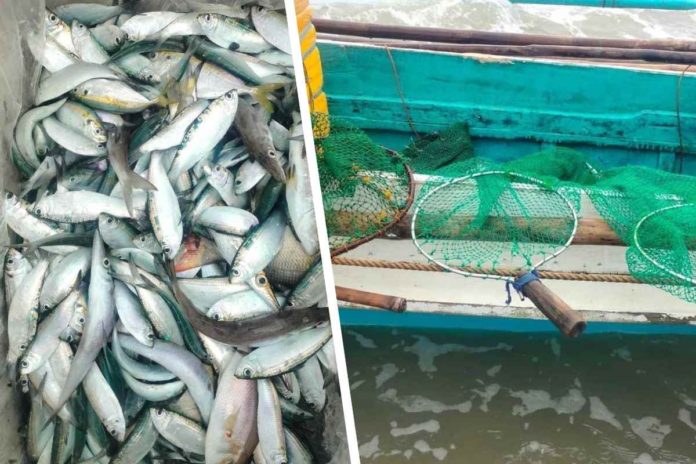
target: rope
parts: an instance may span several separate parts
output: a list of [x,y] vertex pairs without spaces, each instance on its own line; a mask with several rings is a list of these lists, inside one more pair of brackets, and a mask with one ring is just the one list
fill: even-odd
[[680,110],[681,102],[681,97],[682,83],[684,76],[693,65],[689,64],[691,65],[686,66],[680,75],[677,82],[676,93],[676,106],[677,128],[679,141],[679,145],[678,152],[680,156],[683,156],[684,151],[682,129],[681,114]]
[[417,131],[408,106],[406,102],[401,84],[399,73],[396,64],[389,47],[385,46],[384,48],[390,61],[395,82],[397,91],[401,100],[402,105],[409,127],[416,137],[421,137]]
[[[435,272],[445,272],[441,267],[435,264],[404,261],[393,261],[369,259],[351,258],[336,256],[332,258],[333,264],[338,265],[388,269]],[[637,284],[642,283],[629,274],[617,274],[585,273],[558,271],[538,270],[539,278],[544,279],[595,282],[628,283]],[[498,275],[505,277],[518,277],[520,270],[506,269],[496,269],[495,273],[491,272],[486,273]],[[476,272],[481,273],[482,271],[478,269],[463,267],[462,270],[469,272]]]

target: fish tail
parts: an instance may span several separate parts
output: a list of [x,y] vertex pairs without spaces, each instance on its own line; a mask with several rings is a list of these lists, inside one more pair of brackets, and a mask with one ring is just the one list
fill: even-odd
[[157,188],[150,182],[142,176],[132,171],[131,170],[129,177],[130,182],[133,188],[145,190],[157,190]]

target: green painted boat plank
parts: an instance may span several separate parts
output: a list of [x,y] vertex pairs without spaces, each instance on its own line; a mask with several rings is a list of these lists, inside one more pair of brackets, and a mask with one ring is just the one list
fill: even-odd
[[[696,151],[696,98],[696,77],[671,73],[562,63],[466,57],[454,54],[392,49],[354,45],[320,43],[324,71],[325,86],[331,114],[351,121],[361,128],[409,133],[408,113],[419,132],[430,132],[444,128],[457,121],[467,121],[475,138],[525,140],[547,143],[574,144],[651,151],[652,161],[639,164],[664,165],[656,153],[683,151],[690,158]],[[681,85],[680,115],[676,113],[677,85]]]

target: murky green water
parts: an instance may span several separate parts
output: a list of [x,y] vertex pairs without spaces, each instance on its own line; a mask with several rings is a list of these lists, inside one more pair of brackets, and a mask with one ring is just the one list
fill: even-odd
[[527,335],[504,332],[422,331],[351,327],[343,330],[362,463],[433,462],[460,463],[661,463],[696,463],[696,337],[683,336],[587,335],[578,340],[569,340],[550,334]]

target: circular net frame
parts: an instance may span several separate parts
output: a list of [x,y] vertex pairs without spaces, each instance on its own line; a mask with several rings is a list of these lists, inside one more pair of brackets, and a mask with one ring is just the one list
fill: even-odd
[[632,244],[627,251],[626,258],[631,273],[642,281],[656,286],[686,301],[696,302],[696,204],[690,204],[670,206],[649,214],[640,220],[634,231]]
[[412,222],[412,231],[414,242],[429,259],[456,272],[502,279],[506,278],[495,275],[499,270],[524,272],[533,269],[566,249],[576,230],[577,220],[572,203],[557,191],[545,185],[543,181],[516,173],[500,170],[483,170],[471,172],[465,177],[452,179],[444,178],[434,179],[421,190]]
[[325,216],[332,256],[340,254],[382,234],[404,216],[413,201],[413,185],[411,173],[401,156],[378,145],[369,138],[364,132],[332,119],[330,125],[331,131],[329,136],[315,141],[317,149],[317,157]]

